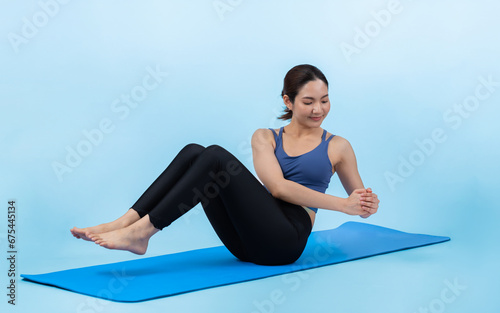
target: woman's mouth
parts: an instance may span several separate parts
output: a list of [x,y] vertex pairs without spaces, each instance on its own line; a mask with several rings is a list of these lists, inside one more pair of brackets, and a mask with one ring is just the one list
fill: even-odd
[[311,119],[315,120],[313,121],[317,121],[321,120],[322,117],[320,116],[318,117],[311,117]]

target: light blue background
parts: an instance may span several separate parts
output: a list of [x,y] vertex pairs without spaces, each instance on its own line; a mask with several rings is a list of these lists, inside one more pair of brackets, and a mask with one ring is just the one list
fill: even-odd
[[[104,312],[171,311],[194,312],[259,312],[258,303],[268,303],[273,290],[283,291],[285,300],[260,312],[418,312],[422,307],[432,312],[498,312],[498,219],[498,191],[500,68],[498,1],[282,1],[69,1],[56,7],[44,5],[50,0],[33,1],[2,1],[0,20],[0,100],[2,121],[0,125],[0,186],[2,214],[1,227],[1,289],[6,290],[7,267],[6,214],[8,199],[17,202],[17,273],[34,274],[221,245],[199,206],[152,239],[146,256],[102,249],[90,243],[76,240],[69,233],[70,227],[93,225],[116,218],[129,208],[186,143],[195,142],[205,145],[217,143],[235,154],[255,174],[251,158],[250,137],[257,128],[279,127],[288,124],[275,119],[282,111],[280,95],[284,74],[296,64],[312,63],[322,70],[330,81],[331,112],[321,127],[351,141],[365,187],[371,187],[381,200],[379,212],[365,222],[410,232],[450,236],[448,243],[376,257],[305,272],[296,291],[277,277],[134,304],[110,302],[18,280],[16,307],[7,305],[7,296],[0,296],[2,307],[14,312]],[[54,161],[65,164],[68,151],[86,143],[84,132],[98,128],[104,118],[112,122],[113,131],[104,135],[78,165],[59,179],[53,168]],[[167,74],[126,117],[112,110],[114,102],[140,89],[151,68]],[[482,94],[478,104],[460,124],[446,122],[444,115],[456,105],[473,100],[478,87]],[[320,210],[314,230],[332,229],[347,221],[362,219]],[[428,141],[435,129],[441,129],[446,139],[424,155],[415,141]],[[450,295],[446,282],[456,281],[466,287],[449,303],[442,302],[442,294]],[[347,197],[335,174],[326,193]],[[420,155],[422,163],[411,170],[400,168],[403,161]],[[386,177],[389,173],[407,176],[391,187]],[[347,57],[341,47],[358,43],[357,52]],[[481,86],[481,77],[498,83],[489,90]],[[224,3],[232,9],[218,13],[216,3]],[[40,27],[29,29],[34,20]],[[359,31],[367,36],[363,42]]]

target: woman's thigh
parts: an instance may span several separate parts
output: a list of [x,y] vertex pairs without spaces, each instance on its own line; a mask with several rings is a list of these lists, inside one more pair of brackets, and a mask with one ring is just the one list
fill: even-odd
[[[212,209],[209,218],[217,224],[231,222],[232,227],[227,227],[237,234],[247,257],[252,258],[252,262],[261,263],[290,263],[300,256],[311,230],[311,222],[308,214],[302,207],[273,197],[248,169],[232,154],[220,146],[209,146],[210,151],[214,151],[206,157],[213,157],[215,162],[219,162],[219,172],[214,173],[214,182],[218,184],[217,200],[213,202],[217,210]],[[226,222],[217,223],[219,213],[221,217]]]

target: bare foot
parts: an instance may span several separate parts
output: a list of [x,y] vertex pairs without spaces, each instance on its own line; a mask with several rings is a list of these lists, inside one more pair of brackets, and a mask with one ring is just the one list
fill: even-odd
[[129,251],[136,254],[143,255],[147,249],[149,240],[158,230],[151,223],[147,214],[146,216],[129,226],[108,232],[99,234],[90,234],[90,239],[101,246],[110,249],[122,250]]
[[108,232],[129,226],[140,219],[139,214],[134,209],[129,209],[125,214],[116,220],[108,223],[106,223],[91,227],[81,228],[73,227],[70,231],[75,238],[87,240],[88,241],[92,241],[89,236],[93,234],[98,234]]

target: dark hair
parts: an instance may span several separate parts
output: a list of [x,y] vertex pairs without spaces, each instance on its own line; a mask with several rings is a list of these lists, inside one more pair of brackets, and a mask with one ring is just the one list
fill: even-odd
[[[328,87],[328,82],[325,76],[319,69],[314,66],[307,64],[302,64],[294,67],[288,71],[284,79],[284,84],[281,96],[287,95],[292,103],[294,103],[296,97],[301,88],[306,84],[311,81],[318,79],[322,80]],[[287,120],[292,118],[293,112],[286,107],[285,107],[284,111],[285,113],[278,117],[278,119]]]

